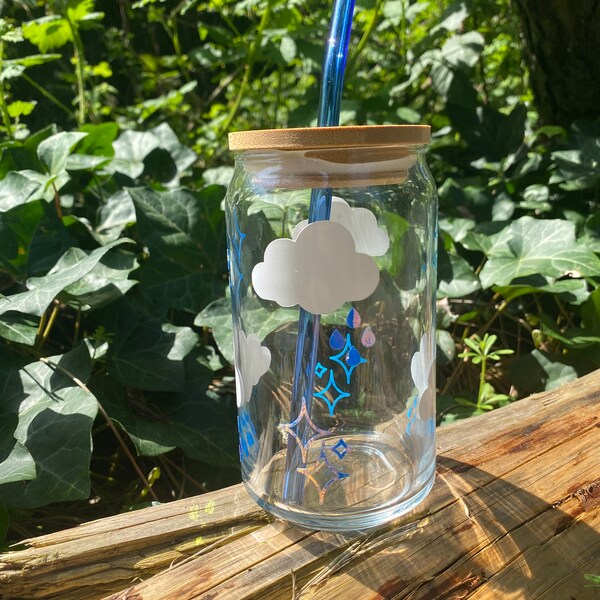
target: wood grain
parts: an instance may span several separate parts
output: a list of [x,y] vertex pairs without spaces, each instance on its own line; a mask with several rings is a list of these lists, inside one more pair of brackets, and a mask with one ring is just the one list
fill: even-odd
[[29,549],[0,555],[0,598],[36,598],[136,600],[247,599],[275,600],[340,598],[429,600],[438,598],[487,600],[496,599],[584,599],[597,597],[598,591],[587,587],[584,573],[600,573],[600,371],[548,393],[534,396],[493,412],[438,431],[438,477],[432,493],[418,509],[387,526],[367,533],[337,534],[304,530],[271,519],[252,502],[241,486],[106,519],[28,541]]

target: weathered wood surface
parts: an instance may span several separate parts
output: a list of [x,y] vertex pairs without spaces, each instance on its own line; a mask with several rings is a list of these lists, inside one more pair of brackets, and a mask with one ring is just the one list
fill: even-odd
[[104,598],[114,600],[261,599],[451,599],[580,600],[599,598],[600,591],[586,587],[585,573],[600,574],[600,370],[550,393],[537,395],[494,412],[438,431],[438,477],[431,495],[418,509],[388,527],[362,534],[345,535],[303,530],[269,518],[250,500],[241,486],[93,522],[66,531],[29,540],[28,550],[0,555],[0,598],[7,599],[58,598],[62,600]]

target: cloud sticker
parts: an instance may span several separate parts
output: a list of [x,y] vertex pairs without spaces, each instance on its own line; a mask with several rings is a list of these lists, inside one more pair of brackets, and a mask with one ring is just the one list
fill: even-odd
[[247,335],[240,329],[237,339],[238,343],[235,365],[237,406],[241,406],[250,400],[253,388],[264,374],[268,371],[271,361],[271,355],[270,350],[266,347],[261,345],[260,339],[254,334]]
[[419,402],[418,407],[420,419],[426,420],[434,416],[435,412],[435,340],[433,332],[429,329],[421,338],[419,351],[414,354],[411,361],[411,373],[415,386],[418,391]]
[[[354,240],[356,251],[371,256],[382,256],[388,251],[390,241],[386,229],[378,226],[377,220],[373,212],[365,208],[352,208],[344,199],[334,196],[332,200],[330,220],[344,226],[351,234]],[[308,225],[308,221],[304,220],[297,225],[293,232],[292,239],[296,239],[297,235]]]
[[313,314],[325,314],[337,311],[345,302],[361,300],[372,294],[379,282],[379,271],[375,262],[370,256],[356,251],[353,237],[345,227],[332,221],[318,221],[305,226],[294,239],[277,239],[270,243],[265,250],[264,261],[255,266],[252,273],[252,284],[257,295],[266,300],[273,300],[283,307],[298,305]]

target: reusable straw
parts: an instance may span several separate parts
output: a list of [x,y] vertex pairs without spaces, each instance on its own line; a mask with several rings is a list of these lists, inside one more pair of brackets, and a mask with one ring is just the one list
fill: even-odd
[[[338,126],[339,121],[343,84],[354,9],[354,0],[334,0],[332,19],[323,64],[323,78],[320,93],[317,127]],[[290,410],[290,422],[296,421],[305,402],[307,414],[311,415],[314,386],[314,372],[317,359],[317,350],[319,335],[320,315],[310,313],[301,308],[299,318],[294,377]],[[304,476],[298,473],[297,469],[304,466],[301,449],[296,441],[289,437],[287,447],[285,480],[283,494],[284,501],[298,503],[303,499]],[[308,219],[309,223],[330,218],[332,189],[312,189]],[[303,443],[306,438],[306,422],[298,423],[298,437]]]

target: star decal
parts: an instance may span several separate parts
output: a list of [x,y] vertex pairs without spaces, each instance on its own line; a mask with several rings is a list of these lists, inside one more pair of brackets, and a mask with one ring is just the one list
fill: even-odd
[[361,357],[357,349],[352,343],[350,334],[347,334],[346,341],[344,346],[339,354],[329,357],[331,360],[336,362],[341,365],[345,372],[346,376],[346,381],[349,385],[353,370],[360,364],[368,362],[365,358]]
[[341,438],[331,449],[332,453],[333,452],[337,455],[339,459],[343,459],[348,452],[349,448],[348,444]]
[[[305,397],[303,395],[301,409],[299,415],[295,420],[287,424],[278,426],[283,430],[293,437],[296,441],[301,452],[303,462],[306,463],[307,459],[308,447],[311,442],[324,436],[329,435],[329,432],[320,428],[313,423],[308,413]],[[305,421],[304,430],[304,434],[299,433],[302,427],[300,422]],[[311,431],[315,434],[309,435]]]
[[298,472],[305,475],[308,480],[316,487],[318,493],[320,506],[324,504],[326,494],[330,487],[336,482],[349,477],[349,474],[339,471],[333,467],[327,458],[325,451],[325,444],[322,442],[321,452],[318,460],[314,463],[307,467],[297,469]]
[[[330,416],[334,415],[335,408],[338,402],[342,399],[350,396],[350,394],[341,390],[337,385],[335,381],[333,370],[330,368],[329,375],[329,379],[326,387],[319,392],[314,394],[314,396],[324,401],[328,405]],[[333,388],[337,392],[337,396],[331,400],[327,397],[328,391],[333,398],[333,394],[329,391]]]

